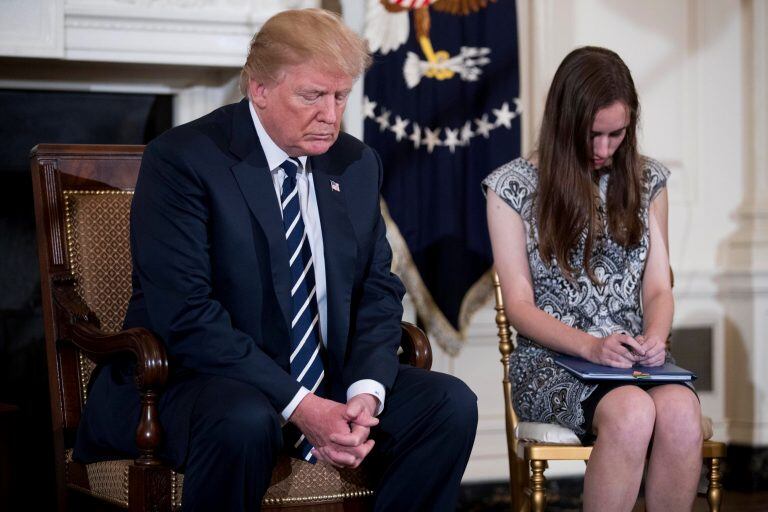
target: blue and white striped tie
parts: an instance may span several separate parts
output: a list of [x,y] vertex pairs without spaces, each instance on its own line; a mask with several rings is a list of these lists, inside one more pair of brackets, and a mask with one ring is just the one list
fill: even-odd
[[[319,327],[319,314],[316,295],[316,286],[312,253],[304,223],[301,214],[296,175],[300,164],[297,159],[289,158],[280,166],[287,175],[282,185],[281,204],[283,215],[283,222],[290,260],[292,309],[290,371],[300,384],[314,393],[322,396],[324,389],[323,347],[320,342]],[[312,446],[301,433],[293,446],[296,456],[313,463],[317,460],[311,455]]]

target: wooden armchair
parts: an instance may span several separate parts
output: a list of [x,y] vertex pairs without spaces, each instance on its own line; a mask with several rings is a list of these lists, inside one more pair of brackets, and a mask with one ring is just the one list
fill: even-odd
[[[184,476],[169,469],[156,455],[162,436],[156,403],[168,376],[168,361],[162,344],[147,329],[120,330],[131,291],[131,266],[129,246],[129,210],[142,154],[143,146],[106,146],[40,145],[33,149],[31,158],[53,428],[59,509],[84,501],[106,503],[133,511],[167,511],[180,509]],[[71,460],[74,437],[87,394],[88,379],[97,361],[121,352],[131,353],[137,360],[136,384],[141,393],[142,409],[136,440],[141,456],[135,460],[117,460],[84,465]],[[323,464],[313,465],[283,456],[278,463],[262,505],[265,511],[290,507],[294,510],[365,510],[373,492],[363,471],[353,470],[338,471]],[[402,361],[428,370],[431,365],[431,350],[425,334],[414,325],[402,323]]]
[[[588,462],[593,446],[583,446],[574,432],[564,427],[552,424],[524,422],[519,421],[512,404],[512,385],[509,378],[510,364],[510,355],[514,349],[510,327],[504,308],[503,299],[498,275],[494,272],[493,278],[494,282],[496,319],[503,372],[502,382],[505,408],[506,431],[510,474],[510,487],[513,512],[524,511],[543,512],[547,504],[545,471],[550,460],[582,460]],[[725,444],[708,440],[712,435],[712,424],[710,419],[702,417],[702,427],[705,440],[702,447],[702,455],[708,469],[708,480],[707,501],[712,512],[719,512],[722,499],[722,488],[720,472],[720,462],[726,452]]]

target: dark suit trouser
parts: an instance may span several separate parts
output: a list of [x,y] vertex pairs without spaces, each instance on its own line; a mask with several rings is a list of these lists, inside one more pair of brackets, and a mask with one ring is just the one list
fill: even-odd
[[[380,478],[376,490],[375,511],[455,511],[461,479],[474,441],[477,422],[476,397],[462,381],[448,375],[401,366],[395,384],[386,397],[385,409],[380,416],[380,425],[371,432],[377,444],[365,461]],[[259,511],[261,499],[267,488],[276,457],[283,446],[279,415],[260,392],[249,385],[225,378],[207,378],[199,394],[191,417],[190,436],[184,474],[183,511]]]

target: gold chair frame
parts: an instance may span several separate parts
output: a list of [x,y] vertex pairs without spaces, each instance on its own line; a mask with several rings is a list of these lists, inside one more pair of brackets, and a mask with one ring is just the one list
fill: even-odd
[[[549,444],[518,439],[516,433],[520,422],[512,404],[512,385],[509,378],[510,366],[510,356],[514,348],[510,326],[505,311],[499,278],[494,270],[493,277],[496,315],[495,320],[498,328],[499,348],[503,373],[502,383],[505,409],[506,430],[510,475],[510,487],[512,507],[513,512],[525,511],[544,512],[547,503],[545,471],[550,460],[566,461],[571,460],[582,460],[587,464],[593,447],[576,444]],[[702,456],[707,466],[708,486],[706,497],[711,512],[721,511],[722,491],[720,464],[726,453],[725,443],[705,440],[702,445]]]

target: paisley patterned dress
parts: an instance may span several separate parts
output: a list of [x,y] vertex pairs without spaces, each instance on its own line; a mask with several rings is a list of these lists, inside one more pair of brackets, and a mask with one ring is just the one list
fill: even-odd
[[[642,279],[649,250],[648,216],[650,203],[665,185],[670,171],[657,161],[649,158],[643,158],[643,183],[641,210],[644,228],[639,245],[624,248],[607,235],[597,238],[591,261],[599,284],[592,283],[582,267],[586,230],[573,253],[574,283],[563,276],[554,258],[549,266],[541,258],[538,248],[538,231],[534,205],[538,179],[538,169],[526,159],[518,158],[493,171],[483,182],[483,188],[492,190],[521,216],[528,234],[526,246],[536,306],[567,325],[601,338],[617,331],[625,331],[634,336],[642,333],[643,321],[641,298]],[[556,353],[532,340],[518,334],[517,345],[511,356],[510,378],[513,386],[513,406],[522,421],[557,423],[570,429],[579,435],[585,435],[585,417],[582,404],[596,389],[596,385],[586,384],[556,365],[552,360]],[[609,173],[604,173],[599,180],[600,210],[605,225],[605,201]]]

